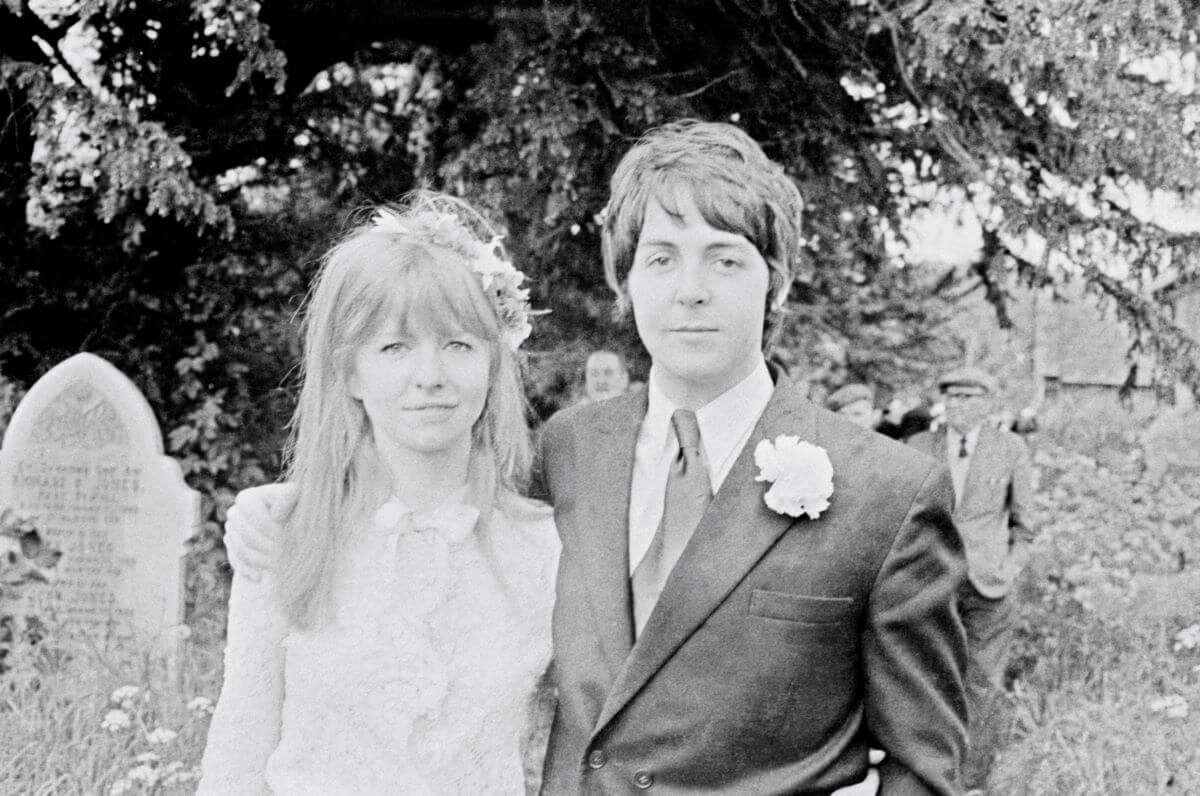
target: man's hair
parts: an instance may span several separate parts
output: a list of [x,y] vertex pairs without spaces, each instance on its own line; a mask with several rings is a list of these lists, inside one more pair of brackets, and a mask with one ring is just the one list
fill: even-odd
[[688,193],[705,221],[716,229],[744,236],[755,246],[770,268],[763,339],[764,347],[773,335],[799,260],[803,199],[796,185],[750,136],[732,124],[683,119],[648,131],[625,155],[618,164],[611,179],[611,193],[602,230],[602,250],[606,279],[617,296],[619,314],[628,310],[627,280],[649,202],[654,199],[672,216],[680,216],[676,194],[680,189]]

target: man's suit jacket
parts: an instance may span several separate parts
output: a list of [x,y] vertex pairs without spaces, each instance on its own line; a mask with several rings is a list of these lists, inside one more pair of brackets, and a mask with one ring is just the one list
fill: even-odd
[[[954,522],[962,538],[968,564],[968,578],[979,593],[994,600],[1008,594],[1016,576],[1024,565],[1028,543],[1032,541],[1036,533],[1029,521],[1032,504],[1032,476],[1029,452],[1024,440],[1014,433],[984,425],[980,430],[964,484],[963,494],[956,499],[953,515]],[[915,448],[944,462],[948,455],[946,429],[935,432],[925,432],[914,436],[907,442]]]
[[[952,490],[946,468],[902,445],[865,431],[806,401],[781,379],[757,426],[682,554],[636,644],[632,628],[627,525],[634,450],[647,399],[644,390],[559,413],[543,428],[541,480],[553,504],[563,544],[553,628],[559,700],[545,768],[545,794],[699,793],[758,794],[824,793],[865,777],[869,744],[890,752],[881,769],[882,793],[953,793],[964,741],[965,638],[953,602],[965,571],[960,543],[948,516]],[[758,441],[789,433],[827,449],[835,471],[831,506],[816,520],[783,516],[766,507],[752,454]]]

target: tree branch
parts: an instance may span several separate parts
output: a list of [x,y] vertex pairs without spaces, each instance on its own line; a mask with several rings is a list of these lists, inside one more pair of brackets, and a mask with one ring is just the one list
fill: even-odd
[[883,21],[888,30],[896,66],[903,87],[912,102],[927,113],[935,136],[948,154],[973,178],[980,180],[983,176],[983,169],[962,143],[946,127],[937,117],[936,109],[931,108],[915,87],[904,59],[899,25],[892,14],[880,4],[879,0],[869,0],[872,7]]
[[56,29],[51,28],[33,11],[28,0],[21,0],[21,14],[17,18],[28,32],[30,38],[40,39],[52,52],[51,58],[65,71],[75,84],[81,87],[85,85],[77,72],[66,59],[58,45],[71,25],[65,23]]
[[726,73],[713,79],[696,89],[676,96],[677,99],[689,99],[698,96],[714,86],[746,71],[746,67],[742,67]]

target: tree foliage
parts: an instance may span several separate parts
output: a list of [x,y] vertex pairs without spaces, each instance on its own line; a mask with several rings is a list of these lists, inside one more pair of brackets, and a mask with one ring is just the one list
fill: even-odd
[[[226,492],[276,473],[297,350],[290,318],[319,254],[351,209],[427,183],[468,197],[484,206],[508,231],[510,248],[534,279],[535,303],[552,309],[529,344],[531,398],[542,415],[565,400],[586,350],[601,344],[625,349],[644,368],[631,325],[613,320],[601,273],[596,215],[604,208],[607,175],[625,149],[646,127],[683,116],[730,120],[746,128],[795,177],[806,198],[807,258],[790,300],[779,358],[813,380],[833,384],[853,378],[899,387],[958,353],[938,332],[956,277],[913,267],[904,247],[905,221],[923,209],[959,202],[984,223],[986,256],[969,273],[1001,307],[1012,273],[1035,285],[1080,277],[1115,300],[1151,346],[1196,383],[1194,345],[1156,301],[1168,273],[1176,284],[1194,273],[1196,235],[1150,224],[1135,197],[1140,190],[1195,190],[1198,108],[1182,87],[1195,71],[1197,10],[1179,0],[1094,5],[1064,0],[709,0],[705,2],[439,2],[195,0],[43,0],[0,3],[0,243],[0,370],[26,386],[61,357],[85,348],[111,359],[146,391],[190,480],[208,494],[213,521]],[[1149,66],[1156,57],[1178,65],[1174,83]]]

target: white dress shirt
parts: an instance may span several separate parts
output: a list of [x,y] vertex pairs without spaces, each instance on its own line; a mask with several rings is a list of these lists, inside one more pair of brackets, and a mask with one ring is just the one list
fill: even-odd
[[974,451],[978,442],[980,431],[980,426],[975,426],[965,435],[967,456],[960,456],[961,442],[965,436],[951,427],[947,427],[947,458],[955,493],[955,506],[961,500]]
[[[661,521],[667,480],[671,463],[680,449],[671,425],[671,416],[677,408],[662,392],[656,372],[652,366],[648,380],[648,408],[639,432],[634,457],[628,521],[629,533],[629,568],[631,573],[646,553]],[[744,447],[774,391],[774,386],[764,360],[760,357],[758,364],[746,378],[696,411],[701,437],[701,448],[708,466],[714,496]]]

